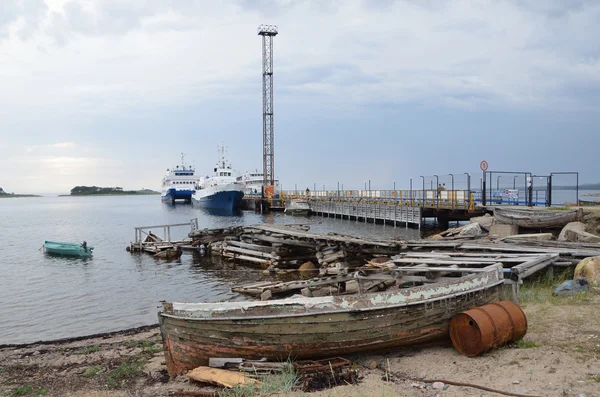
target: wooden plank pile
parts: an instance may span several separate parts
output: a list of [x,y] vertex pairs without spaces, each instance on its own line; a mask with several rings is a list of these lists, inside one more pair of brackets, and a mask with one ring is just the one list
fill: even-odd
[[208,246],[212,243],[221,241],[230,236],[238,236],[243,233],[245,228],[240,226],[236,226],[234,227],[223,228],[207,229],[201,229],[195,230],[189,233],[188,237],[192,239],[192,246],[198,246],[202,244]]
[[260,295],[262,299],[268,299],[272,296],[300,292],[307,296],[313,296],[313,292],[326,289],[330,293],[347,293],[347,288],[363,291],[388,288],[392,285],[420,284],[443,281],[466,272],[476,272],[483,267],[500,263],[505,270],[506,283],[512,285],[515,296],[519,294],[519,285],[526,278],[547,268],[551,271],[554,266],[572,266],[587,257],[600,255],[600,244],[529,240],[525,238],[506,239],[494,241],[488,239],[466,240],[446,240],[438,239],[411,241],[363,239],[335,234],[317,234],[308,232],[308,227],[293,225],[257,225],[257,226],[197,231],[190,234],[195,244],[208,243],[212,253],[230,259],[259,264],[272,270],[295,269],[308,260],[320,266],[319,277],[308,280],[262,282],[233,288],[235,292],[253,295]]
[[316,261],[316,252],[315,245],[309,242],[297,240],[288,236],[280,230],[267,231],[258,229],[254,227],[245,227],[232,230],[223,229],[220,234],[220,239],[215,238],[209,245],[211,253],[225,258],[259,264],[266,267],[271,266],[275,268],[296,268],[306,261]]
[[208,244],[210,253],[229,259],[259,264],[272,270],[283,269],[295,269],[307,261],[317,264],[323,269],[336,268],[360,267],[376,256],[387,255],[392,255],[399,252],[401,242],[385,242],[362,239],[334,234],[322,234],[306,233],[308,227],[296,225],[284,226],[272,226],[261,225],[250,227],[236,227],[223,229],[205,230],[192,232],[189,236],[194,240],[193,245]]

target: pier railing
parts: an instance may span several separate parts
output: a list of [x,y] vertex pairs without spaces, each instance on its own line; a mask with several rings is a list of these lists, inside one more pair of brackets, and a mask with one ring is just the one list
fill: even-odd
[[474,210],[474,202],[473,195],[466,190],[353,190],[339,190],[304,191],[287,190],[279,192],[283,200],[296,199],[303,199],[313,201],[325,201],[350,203],[367,203],[417,207],[427,208]]
[[147,226],[143,226],[135,227],[135,241],[131,245],[142,252],[145,238],[151,235],[151,230],[163,229],[163,236],[159,236],[154,233],[155,241],[161,241],[167,243],[172,243],[171,234],[171,228],[178,227],[186,226],[190,228],[192,232],[198,229],[198,218],[190,219],[190,222],[184,223],[174,224],[170,224]]

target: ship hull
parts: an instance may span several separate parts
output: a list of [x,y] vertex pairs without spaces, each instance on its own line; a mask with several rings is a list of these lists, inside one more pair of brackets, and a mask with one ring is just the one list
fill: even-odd
[[161,197],[161,201],[166,203],[170,203],[181,202],[191,203],[192,197],[194,190],[184,189],[186,190],[168,189],[167,191],[162,193]]
[[194,196],[193,201],[194,205],[202,208],[232,210],[239,208],[244,194],[242,191],[236,190],[223,190],[225,191],[220,191],[200,197]]

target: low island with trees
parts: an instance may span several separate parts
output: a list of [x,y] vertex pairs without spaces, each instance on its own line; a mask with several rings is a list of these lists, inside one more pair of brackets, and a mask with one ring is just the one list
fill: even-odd
[[65,196],[86,196],[109,195],[155,195],[160,193],[149,189],[133,190],[125,190],[121,187],[108,187],[86,186],[76,186],[71,190],[69,195],[62,195]]
[[3,190],[4,189],[0,187],[0,198],[9,198],[28,197],[40,197],[39,195],[27,194],[21,194],[9,193]]

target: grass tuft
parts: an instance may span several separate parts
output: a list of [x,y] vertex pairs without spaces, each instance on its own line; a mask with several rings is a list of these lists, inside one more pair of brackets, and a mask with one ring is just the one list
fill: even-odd
[[84,348],[77,351],[76,353],[79,354],[88,354],[96,352],[98,352],[100,349],[98,345],[91,345],[93,346],[88,346]]
[[92,377],[98,374],[103,368],[104,367],[98,366],[93,366],[86,368],[84,372],[80,375],[83,377]]
[[538,347],[537,343],[533,341],[526,341],[522,339],[510,345],[510,347],[515,348],[523,349],[536,348]]
[[123,381],[134,377],[141,373],[144,365],[144,361],[140,359],[141,360],[132,360],[124,362],[118,367],[110,372],[107,381],[108,386],[115,388],[120,388]]
[[237,385],[231,389],[224,389],[219,392],[219,397],[245,397],[267,395],[278,393],[289,393],[297,383],[299,378],[292,364],[289,362],[281,373],[257,376],[261,382],[259,385],[253,384]]
[[39,396],[47,394],[49,390],[46,388],[41,388],[37,390],[34,393],[35,396]]
[[599,383],[600,383],[600,373],[599,375],[591,376],[591,379],[596,382]]
[[28,386],[30,385],[26,386],[20,386],[15,388],[13,392],[13,395],[16,396],[24,396],[28,394],[33,390],[32,386]]
[[150,340],[129,340],[124,342],[124,345],[130,348],[134,348],[137,347],[141,348],[143,353],[154,354],[162,351],[163,349],[162,345]]
[[[556,305],[573,305],[591,302],[593,298],[590,294],[585,292],[569,296],[553,296],[552,294],[557,286],[567,280],[571,280],[573,276],[573,271],[570,269],[564,271],[556,277],[550,278],[547,274],[534,281],[525,281],[520,290],[519,304],[525,305],[528,303],[548,303]],[[505,295],[510,297],[510,287],[505,288]]]

